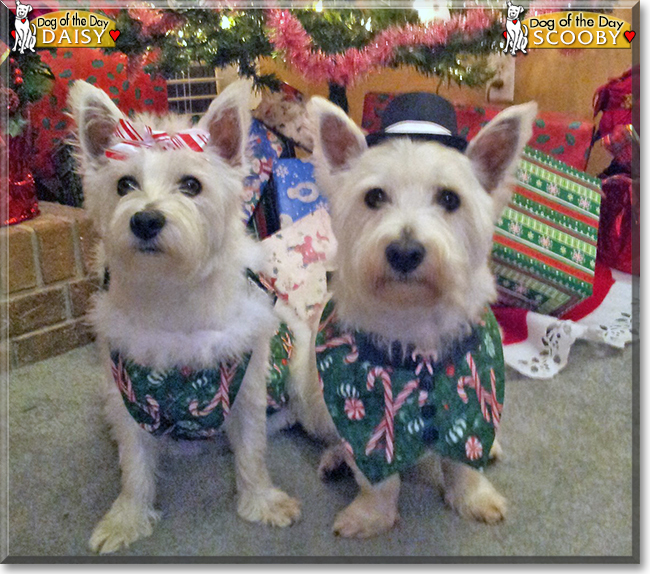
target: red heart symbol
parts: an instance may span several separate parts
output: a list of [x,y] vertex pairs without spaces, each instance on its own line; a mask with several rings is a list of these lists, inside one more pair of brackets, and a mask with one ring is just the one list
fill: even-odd
[[22,18],[24,19],[21,19],[21,22],[24,23],[26,22],[26,19]]
[[115,41],[118,40],[117,39],[120,35],[120,31],[118,30],[110,30],[109,33],[114,42]]
[[636,34],[636,32],[630,30],[623,33],[628,42],[631,43],[631,42],[634,38]]
[[512,23],[516,24],[518,20],[516,19],[512,21],[514,22]]
[[504,31],[503,34],[504,38],[507,38],[507,31]]
[[12,36],[15,40],[16,34],[15,30],[12,30],[11,33]]

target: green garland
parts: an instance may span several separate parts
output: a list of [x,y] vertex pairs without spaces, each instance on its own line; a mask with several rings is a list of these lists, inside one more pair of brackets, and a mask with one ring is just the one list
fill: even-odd
[[0,67],[0,75],[2,88],[7,91],[13,91],[17,97],[17,105],[3,111],[1,119],[2,131],[10,136],[17,136],[21,134],[27,123],[26,112],[28,105],[41,99],[51,88],[55,78],[49,66],[42,62],[39,52],[26,51],[26,53],[12,52],[5,60]]
[[[277,89],[280,83],[274,74],[260,75],[257,64],[259,57],[278,57],[269,41],[264,10],[246,10],[166,9],[157,12],[158,22],[145,24],[134,11],[121,10],[116,19],[117,27],[121,32],[115,47],[106,51],[121,51],[134,60],[145,56],[145,71],[169,77],[186,70],[195,62],[218,68],[237,64],[240,76],[252,78],[257,85]],[[419,23],[417,11],[404,9],[327,9],[321,12],[303,9],[292,11],[313,39],[315,47],[329,53],[341,53],[352,47],[363,48],[381,31],[391,26]],[[443,81],[474,87],[486,85],[494,75],[487,62],[488,54],[498,51],[502,30],[493,29],[472,43],[451,42],[444,50],[435,52],[423,47],[396,50],[393,67],[407,65],[426,75],[439,77]]]

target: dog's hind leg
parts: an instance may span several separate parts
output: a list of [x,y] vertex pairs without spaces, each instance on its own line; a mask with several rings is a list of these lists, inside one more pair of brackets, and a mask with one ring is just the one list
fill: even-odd
[[269,342],[263,336],[254,350],[243,381],[227,421],[226,430],[235,455],[236,477],[238,497],[238,514],[246,520],[282,527],[289,526],[300,517],[300,503],[272,485],[266,464],[266,377],[269,361]]
[[110,375],[109,388],[106,405],[106,414],[116,441],[118,445],[121,474],[121,491],[111,508],[94,529],[89,543],[92,550],[102,553],[113,552],[151,534],[153,530],[153,525],[159,518],[159,513],[154,510],[154,503],[156,487],[157,439],[139,426],[125,408],[123,400]]
[[374,485],[370,483],[352,461],[346,461],[352,469],[360,488],[360,492],[350,505],[340,512],[336,517],[333,528],[334,534],[346,537],[367,538],[381,534],[391,529],[399,521],[398,500],[401,482],[398,474],[394,474],[381,482]]
[[507,504],[505,499],[482,473],[468,465],[443,458],[441,464],[443,479],[442,487],[445,501],[448,505],[462,516],[492,524],[501,521],[505,517]]
[[431,451],[420,459],[413,471],[414,478],[439,490],[447,504],[454,510],[463,517],[490,523],[498,522],[504,518],[506,510],[506,499],[499,494],[490,482],[481,472],[463,463],[450,460]]

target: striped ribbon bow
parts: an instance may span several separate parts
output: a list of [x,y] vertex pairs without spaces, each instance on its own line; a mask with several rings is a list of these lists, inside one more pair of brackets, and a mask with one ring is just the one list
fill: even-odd
[[209,140],[209,133],[203,129],[193,128],[171,135],[163,131],[157,131],[148,126],[144,126],[139,131],[130,121],[121,118],[113,134],[118,141],[104,152],[107,158],[119,160],[123,160],[140,149],[156,147],[160,149],[169,150],[186,148],[201,153]]

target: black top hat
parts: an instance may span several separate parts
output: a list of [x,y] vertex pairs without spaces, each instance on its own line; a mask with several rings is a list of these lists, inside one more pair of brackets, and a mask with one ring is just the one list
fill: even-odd
[[383,112],[381,120],[382,126],[381,130],[368,135],[366,139],[368,145],[373,146],[389,138],[404,137],[420,140],[436,141],[464,152],[468,144],[466,140],[458,135],[456,115],[453,105],[444,98],[436,94],[423,92],[401,94],[393,99]]

